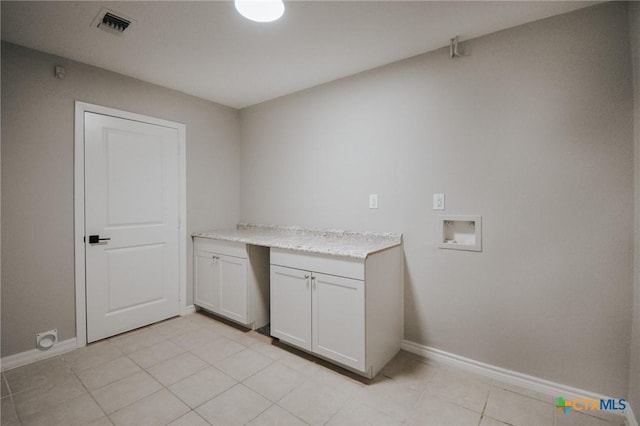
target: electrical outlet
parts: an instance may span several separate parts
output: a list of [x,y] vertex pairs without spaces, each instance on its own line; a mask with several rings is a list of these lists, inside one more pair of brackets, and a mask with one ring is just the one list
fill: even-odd
[[445,205],[444,194],[433,194],[433,210],[445,210]]
[[377,209],[378,207],[378,195],[376,194],[370,194],[369,197],[369,208],[372,209]]

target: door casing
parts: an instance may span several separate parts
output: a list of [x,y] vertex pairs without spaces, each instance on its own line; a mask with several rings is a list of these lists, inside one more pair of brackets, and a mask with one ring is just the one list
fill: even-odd
[[75,269],[76,325],[76,339],[77,347],[84,347],[87,343],[86,286],[85,241],[85,214],[84,145],[84,112],[91,112],[129,120],[138,121],[176,129],[178,134],[178,147],[179,213],[179,311],[181,316],[188,312],[186,301],[187,262],[186,189],[186,126],[183,124],[79,101],[75,101],[74,168],[74,235]]

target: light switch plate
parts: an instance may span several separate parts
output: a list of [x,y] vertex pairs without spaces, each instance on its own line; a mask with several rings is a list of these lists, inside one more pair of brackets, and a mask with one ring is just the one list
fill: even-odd
[[439,193],[438,195],[434,193],[433,196],[433,210],[445,210],[445,205],[444,194]]
[[372,209],[377,209],[378,207],[378,195],[376,194],[370,194],[369,197],[369,208]]

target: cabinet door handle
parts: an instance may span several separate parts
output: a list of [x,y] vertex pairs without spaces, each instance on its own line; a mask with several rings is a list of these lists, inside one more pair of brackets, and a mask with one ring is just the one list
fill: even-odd
[[311,277],[312,285],[312,287],[315,291],[316,287],[316,277]]
[[213,255],[212,257],[214,260],[218,260],[221,259],[217,256]]
[[310,276],[307,274],[303,277],[306,279],[309,279]]

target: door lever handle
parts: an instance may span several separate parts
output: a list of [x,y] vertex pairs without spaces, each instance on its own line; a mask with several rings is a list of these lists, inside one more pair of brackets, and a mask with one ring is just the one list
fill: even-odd
[[89,243],[92,244],[97,244],[102,241],[108,241],[112,239],[110,238],[100,238],[100,236],[98,235],[90,235],[89,238]]

